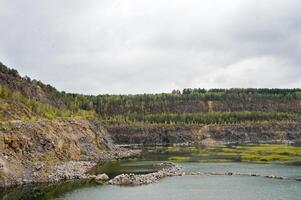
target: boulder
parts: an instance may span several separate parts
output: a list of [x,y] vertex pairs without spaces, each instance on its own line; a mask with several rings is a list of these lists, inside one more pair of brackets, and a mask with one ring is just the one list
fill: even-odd
[[104,174],[100,174],[95,177],[95,180],[98,182],[104,182],[108,180],[109,180],[109,178],[107,174],[103,173]]

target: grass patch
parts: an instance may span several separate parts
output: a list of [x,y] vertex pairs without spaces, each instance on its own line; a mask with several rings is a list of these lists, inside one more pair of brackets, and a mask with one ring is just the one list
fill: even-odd
[[203,160],[199,160],[200,163],[228,163],[232,161],[228,159],[205,159]]
[[174,157],[169,157],[168,160],[177,161],[189,161],[190,159],[190,157],[176,156],[172,156]]
[[151,149],[153,153],[158,152],[162,154],[163,158],[165,153],[168,160],[178,161],[182,161],[211,162],[246,162],[265,163],[278,162],[289,163],[301,160],[301,147],[290,146],[286,145],[268,144],[262,144],[258,145],[250,144],[248,145],[228,146],[222,145],[204,147],[200,148],[196,147],[182,147],[178,146],[174,147],[164,147],[157,149]]
[[242,161],[251,162],[264,162],[281,161],[289,161],[294,159],[291,157],[277,154],[263,155],[257,155],[246,153],[242,153],[241,155],[241,159]]

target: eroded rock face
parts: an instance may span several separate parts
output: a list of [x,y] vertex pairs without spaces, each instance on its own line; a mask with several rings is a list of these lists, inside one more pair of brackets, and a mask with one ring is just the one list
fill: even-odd
[[275,141],[284,143],[288,142],[301,141],[301,123],[297,122],[286,122],[278,124],[249,124],[227,125],[214,125],[198,126],[196,125],[186,126],[166,125],[166,126],[150,124],[136,125],[124,123],[114,123],[106,125],[107,129],[115,144],[131,144],[150,145],[173,144],[185,144],[198,143],[203,144],[226,143],[255,142],[271,142]]
[[199,127],[195,126],[164,126],[148,124],[139,125],[135,125],[124,123],[120,123],[116,124],[112,124],[106,125],[107,130],[115,144],[138,144],[143,145],[141,144],[152,145],[171,144],[188,143],[192,143],[196,141],[201,140],[202,135],[200,135],[199,131]]
[[109,181],[109,184],[116,185],[140,185],[154,183],[165,177],[172,176],[180,176],[182,175],[181,168],[173,163],[169,162],[164,162],[166,163],[161,163],[162,169],[156,172],[142,175],[132,174],[122,174],[117,176]]
[[257,125],[259,124],[247,125],[216,125],[206,126],[202,131],[208,136],[216,141],[227,142],[225,143],[232,142],[238,143],[245,142],[254,142],[252,143],[261,142],[272,142],[274,141],[284,143],[297,141],[301,140],[301,123],[297,122],[290,123],[270,124],[263,124]]
[[[64,161],[77,161],[94,160],[105,157],[109,158],[114,157],[115,148],[109,136],[98,121],[74,120],[56,120],[52,121],[44,120],[32,122],[22,122],[18,121],[10,122],[5,130],[0,130],[0,186],[15,185],[22,184],[27,182],[42,181],[47,181],[48,175],[58,170],[55,164]],[[73,166],[64,166],[69,170]],[[77,176],[73,174],[72,176]]]

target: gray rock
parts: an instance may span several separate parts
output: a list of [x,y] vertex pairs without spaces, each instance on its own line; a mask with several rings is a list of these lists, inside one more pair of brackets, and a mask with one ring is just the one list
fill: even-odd
[[44,164],[42,163],[38,163],[34,165],[35,170],[37,171],[41,170],[44,166]]
[[122,174],[117,176],[109,181],[109,184],[116,185],[138,185],[154,183],[165,177],[172,176],[180,176],[182,175],[181,168],[173,163],[169,162],[167,162],[165,163],[158,164],[163,167],[162,169],[156,172],[142,175],[130,174]]
[[104,174],[100,174],[95,177],[95,180],[98,182],[104,182],[108,180],[109,180],[109,178],[107,174],[103,173]]

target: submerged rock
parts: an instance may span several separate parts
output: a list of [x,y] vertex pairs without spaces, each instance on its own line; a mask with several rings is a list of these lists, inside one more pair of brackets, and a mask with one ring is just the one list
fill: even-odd
[[265,178],[278,179],[287,179],[287,177],[282,176],[268,175],[264,177],[267,177]]

